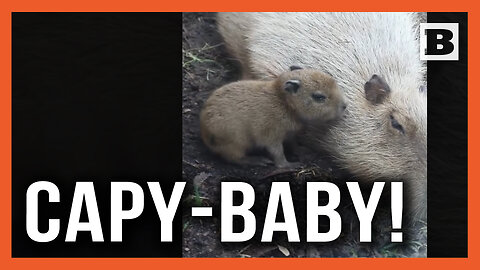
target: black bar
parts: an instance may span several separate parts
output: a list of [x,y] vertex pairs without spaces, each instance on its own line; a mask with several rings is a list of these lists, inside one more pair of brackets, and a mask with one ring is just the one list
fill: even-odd
[[467,121],[467,13],[432,13],[428,12],[428,23],[459,23],[459,61],[428,61],[428,67],[428,252],[428,257],[467,257]]
[[[12,257],[180,257],[182,253],[181,211],[177,211],[174,225],[173,243],[160,243],[160,223],[146,181],[159,181],[168,200],[174,181],[181,181],[181,98],[182,68],[181,63],[182,13],[12,13],[12,49],[13,82],[12,93],[13,137]],[[105,243],[92,243],[90,232],[79,232],[76,243],[64,243],[75,181],[94,181]],[[123,223],[123,243],[110,243],[110,185],[111,181],[127,181],[139,183],[144,190],[145,207],[141,217]],[[54,182],[60,189],[60,203],[48,203],[46,194],[40,194],[40,229],[46,230],[47,218],[60,218],[60,234],[54,241],[47,243],[36,243],[28,237],[25,227],[26,190],[30,184],[41,180]],[[123,203],[128,210],[131,198]]]

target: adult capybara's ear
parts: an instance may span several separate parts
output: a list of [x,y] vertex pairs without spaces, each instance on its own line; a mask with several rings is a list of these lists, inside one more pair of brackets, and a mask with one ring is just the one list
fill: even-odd
[[379,104],[383,102],[385,98],[389,95],[390,91],[390,87],[382,77],[375,74],[374,74],[369,81],[366,82],[364,86],[366,97],[367,101],[368,100],[373,104]]

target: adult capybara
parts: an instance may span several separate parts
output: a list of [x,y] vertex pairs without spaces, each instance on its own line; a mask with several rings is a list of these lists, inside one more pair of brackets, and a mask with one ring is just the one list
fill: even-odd
[[419,91],[425,84],[426,69],[419,56],[418,24],[422,16],[414,13],[218,13],[218,27],[230,52],[240,61],[245,77],[260,78],[269,78],[274,77],[290,66],[297,65],[318,69],[331,74],[345,94],[348,107],[344,118],[336,125],[326,131],[316,131],[314,127],[309,131],[316,145],[329,151],[340,165],[365,181],[382,180],[403,180],[406,187],[407,201],[411,202],[410,210],[416,218],[426,218],[427,154],[427,104],[426,91]]

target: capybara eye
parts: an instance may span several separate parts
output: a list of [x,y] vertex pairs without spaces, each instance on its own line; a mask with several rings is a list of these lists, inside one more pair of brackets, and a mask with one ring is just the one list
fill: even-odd
[[403,134],[405,134],[405,132],[403,126],[395,119],[393,115],[390,115],[390,118],[392,127],[398,130]]
[[322,94],[318,93],[313,93],[312,95],[312,99],[316,102],[322,103],[325,102],[326,98],[326,96]]

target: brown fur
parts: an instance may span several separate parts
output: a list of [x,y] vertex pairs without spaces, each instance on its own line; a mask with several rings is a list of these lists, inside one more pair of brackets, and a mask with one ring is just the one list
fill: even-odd
[[[282,144],[288,135],[299,130],[305,122],[323,123],[337,118],[342,115],[345,108],[343,96],[332,77],[316,70],[301,69],[283,73],[272,81],[240,81],[226,85],[214,91],[206,102],[200,115],[201,133],[204,143],[214,152],[231,162],[242,164],[252,162],[245,156],[246,151],[254,147],[264,147],[272,156],[276,166],[283,167],[291,165],[285,158]],[[291,80],[299,82],[300,86],[296,92],[290,92],[286,90]],[[323,94],[326,98],[324,102],[315,101],[311,94]]]
[[419,22],[425,21],[425,14],[386,12],[366,13],[362,12],[332,13],[327,12],[271,13],[240,13],[219,13],[217,17],[219,31],[231,53],[241,63],[249,77],[258,79],[273,78],[291,65],[306,66],[331,73],[344,93],[349,107],[343,119],[328,129],[314,127],[305,133],[311,137],[311,146],[329,151],[339,166],[349,171],[364,182],[389,179],[404,182],[412,216],[421,219],[426,219],[427,159],[427,96],[424,88],[426,81],[426,62],[419,59]]

